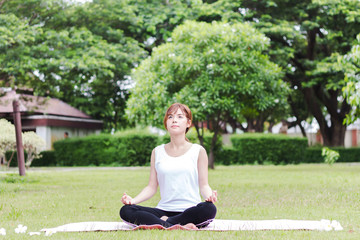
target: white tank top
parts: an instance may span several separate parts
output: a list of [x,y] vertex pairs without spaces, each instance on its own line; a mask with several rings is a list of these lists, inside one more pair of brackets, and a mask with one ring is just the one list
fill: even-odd
[[193,144],[187,152],[181,156],[175,157],[170,156],[166,153],[164,144],[155,148],[155,167],[160,190],[161,199],[157,206],[157,208],[167,211],[181,212],[188,208],[196,205],[201,202],[199,191],[198,174],[198,168],[197,166],[199,153],[201,146],[197,144]]

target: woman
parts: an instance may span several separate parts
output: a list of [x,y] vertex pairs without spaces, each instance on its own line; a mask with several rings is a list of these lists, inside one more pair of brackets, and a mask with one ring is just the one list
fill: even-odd
[[[148,185],[134,198],[124,193],[122,199],[124,205],[120,211],[120,216],[125,222],[135,225],[153,225],[157,224],[168,227],[179,224],[191,229],[195,229],[207,226],[215,217],[216,213],[216,208],[214,204],[217,200],[217,192],[212,190],[208,183],[208,158],[205,149],[200,145],[190,143],[185,136],[191,126],[192,120],[192,115],[190,110],[186,105],[175,103],[168,108],[164,118],[164,125],[170,135],[170,142],[156,147],[152,152],[151,159],[150,177]],[[160,188],[161,199],[156,208],[145,207],[136,205],[151,198],[157,191],[158,185]],[[199,194],[199,190],[205,201],[202,203]]]

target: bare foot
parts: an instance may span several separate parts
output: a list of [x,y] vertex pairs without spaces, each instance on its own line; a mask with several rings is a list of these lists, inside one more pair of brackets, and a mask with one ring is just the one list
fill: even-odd
[[194,225],[196,224],[191,223],[187,223],[189,224],[184,225],[184,227],[190,229],[194,230],[198,230],[198,228]]
[[168,217],[166,216],[162,216],[160,219],[164,221],[167,221]]

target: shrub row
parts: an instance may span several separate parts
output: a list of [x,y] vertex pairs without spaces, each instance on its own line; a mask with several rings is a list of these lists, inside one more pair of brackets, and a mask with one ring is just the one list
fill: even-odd
[[148,165],[152,149],[157,145],[158,137],[154,135],[145,133],[137,133],[132,132],[114,135],[105,134],[89,136],[89,137],[65,139],[54,143],[55,157],[59,166],[86,166],[93,165],[97,166],[101,165],[118,164],[124,166],[135,166]]
[[[340,156],[338,160],[335,162],[360,162],[360,147],[349,148],[339,147],[331,147],[331,149],[336,151],[339,152]],[[306,149],[306,150],[304,159],[306,163],[320,163],[324,162],[323,158],[321,155],[322,151],[322,147],[310,147]]]
[[[72,166],[107,165],[136,166],[149,165],[150,156],[153,148],[160,144],[170,142],[168,134],[162,137],[148,133],[129,131],[131,132],[121,132],[114,135],[107,134],[95,135],[82,138],[72,138],[54,142],[55,151],[46,151],[42,152],[42,157],[33,161],[32,166]],[[307,147],[307,142],[306,138],[294,138],[283,135],[261,134],[242,134],[232,136],[231,140],[233,147],[222,146],[222,141],[220,137],[216,143],[215,150],[215,163],[224,165],[241,164],[262,164],[266,163],[275,164],[296,164],[301,162],[308,163],[319,163],[324,162],[321,152],[322,147]],[[346,148],[336,147],[331,149],[340,152],[340,157],[337,162],[360,162],[360,148]],[[212,136],[209,132],[204,135],[204,145],[208,153],[209,152]],[[192,143],[199,143],[195,132],[190,132],[187,136]],[[16,167],[17,163],[16,152],[10,166]],[[12,152],[6,152],[7,159],[11,157]]]
[[[42,151],[41,153],[41,157],[39,158],[34,159],[31,165],[32,166],[56,166],[56,162],[55,153],[54,151]],[[13,158],[11,160],[10,167],[17,167],[18,165],[17,156],[17,152],[15,151],[7,151],[5,155],[7,160],[9,160],[11,157],[14,152]],[[26,161],[27,154],[26,150],[25,152],[24,150],[24,157]]]
[[[17,151],[7,151],[5,154],[6,159],[8,162],[11,158],[10,167],[16,167],[18,166],[17,157]],[[27,152],[25,151],[24,151],[24,156],[25,160],[27,156]]]
[[241,163],[247,163],[251,164],[255,163],[262,164],[266,162],[274,164],[294,164],[302,162],[304,157],[304,153],[308,145],[307,138],[290,137],[285,135],[265,134],[239,134],[231,137],[231,141],[235,149],[237,149],[239,153],[238,158]]

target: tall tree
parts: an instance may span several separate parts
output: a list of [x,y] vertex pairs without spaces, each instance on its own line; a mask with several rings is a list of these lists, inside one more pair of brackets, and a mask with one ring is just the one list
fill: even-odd
[[244,0],[239,4],[240,10],[246,20],[253,22],[255,26],[267,35],[271,40],[271,59],[282,66],[286,71],[285,79],[289,82],[294,90],[301,92],[309,111],[316,119],[319,124],[325,145],[332,146],[343,146],[346,127],[343,122],[350,110],[350,106],[347,100],[342,98],[342,89],[344,85],[344,73],[337,63],[337,55],[343,55],[349,51],[356,36],[360,31],[360,2],[356,0],[310,0],[304,1],[270,0],[257,1],[253,0]]
[[347,123],[351,123],[355,121],[360,118],[360,33],[357,36],[357,42],[352,48],[350,52],[344,56],[340,58],[345,74],[345,79],[346,85],[344,88],[344,96],[352,107],[352,108],[346,119]]
[[[2,82],[2,86],[23,86],[33,88],[36,94],[46,95],[59,98],[84,111],[93,117],[104,120],[105,129],[109,131],[113,129],[118,129],[127,124],[124,112],[125,104],[128,94],[130,72],[137,62],[146,55],[144,50],[140,47],[138,42],[130,37],[126,37],[121,29],[107,29],[107,35],[103,36],[89,30],[86,26],[70,24],[76,10],[85,6],[68,4],[68,1],[43,0],[21,1],[16,0],[10,1],[2,1],[0,19],[1,25],[0,29],[3,40],[0,44],[0,75]],[[100,21],[97,26],[100,27],[104,25]]]
[[239,118],[246,108],[250,106],[258,111],[264,111],[272,108],[276,105],[284,103],[283,99],[287,97],[287,87],[281,79],[281,69],[263,54],[269,46],[269,40],[262,34],[258,32],[248,24],[206,23],[200,23],[192,21],[187,21],[182,25],[176,28],[171,36],[172,41],[155,48],[151,57],[144,60],[136,70],[133,75],[136,84],[128,102],[128,116],[135,121],[159,126],[162,122],[163,115],[169,105],[174,102],[181,102],[187,104],[192,109],[194,118],[193,122],[198,134],[201,143],[203,139],[202,123],[206,121],[210,123],[210,129],[213,133],[209,157],[209,167],[214,168],[214,149],[217,138],[221,133],[222,125],[230,117],[234,119]]

